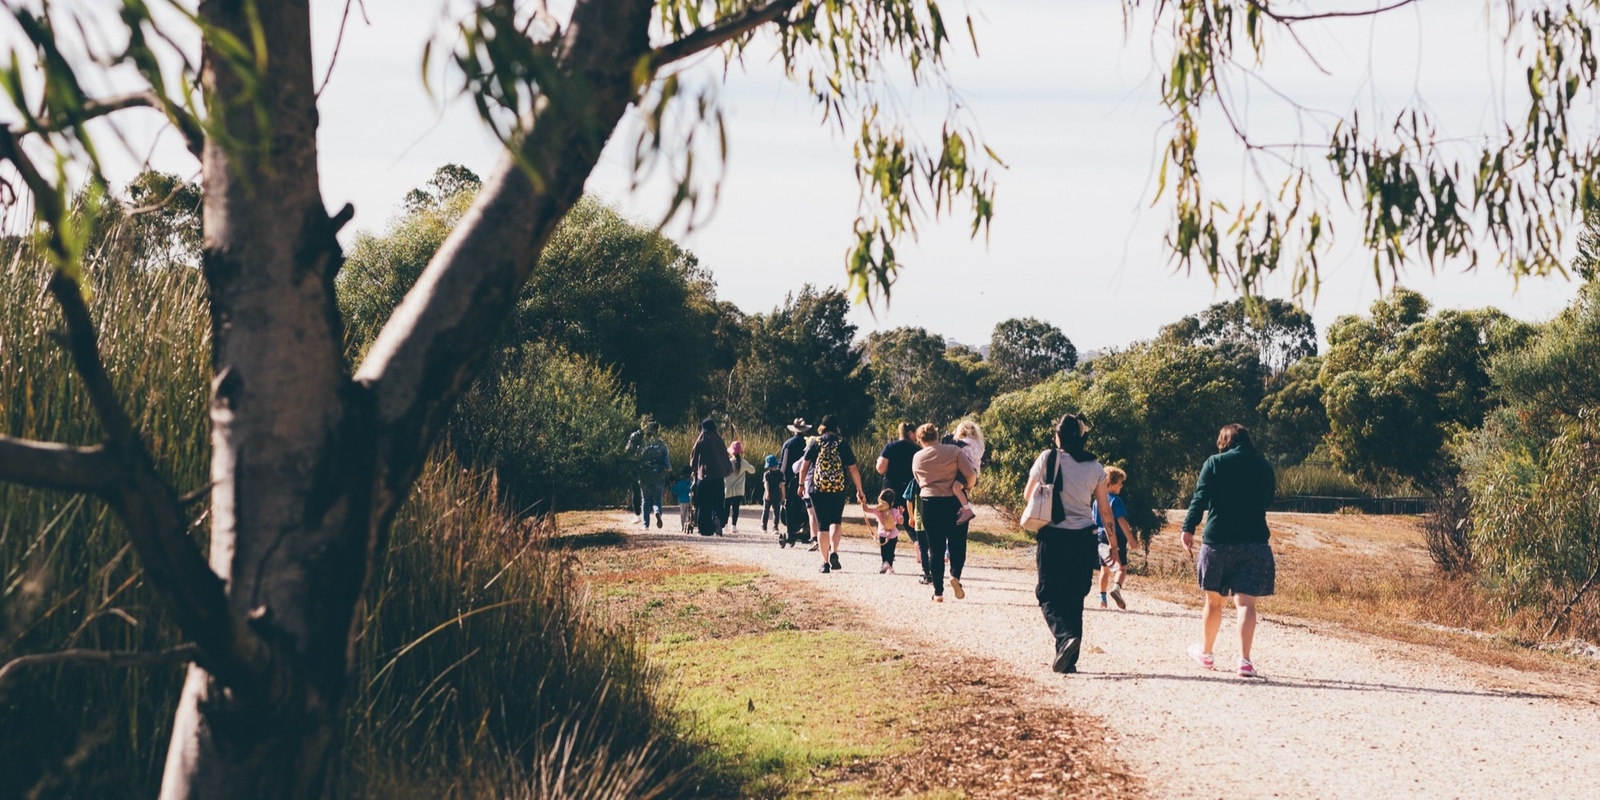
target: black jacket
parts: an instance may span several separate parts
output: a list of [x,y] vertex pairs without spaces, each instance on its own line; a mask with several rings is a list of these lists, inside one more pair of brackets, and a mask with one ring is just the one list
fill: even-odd
[[1238,445],[1208,458],[1201,470],[1183,527],[1187,531],[1193,531],[1205,514],[1203,543],[1218,544],[1268,541],[1269,532],[1264,513],[1275,495],[1275,477],[1271,465],[1253,448]]

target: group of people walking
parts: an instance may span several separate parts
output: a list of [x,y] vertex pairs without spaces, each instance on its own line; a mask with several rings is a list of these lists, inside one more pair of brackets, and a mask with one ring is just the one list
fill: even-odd
[[[975,514],[970,498],[983,466],[987,448],[977,422],[963,419],[945,436],[936,424],[900,424],[898,438],[883,447],[874,465],[884,486],[873,504],[867,502],[857,457],[833,417],[825,415],[815,428],[799,417],[787,427],[792,437],[764,460],[762,530],[771,523],[782,547],[808,543],[820,556],[820,573],[842,570],[839,552],[845,507],[854,499],[878,537],[881,573],[892,573],[902,532],[915,542],[922,582],[932,588],[931,601],[944,603],[946,589],[962,600],[969,525]],[[1120,495],[1127,476],[1122,468],[1104,466],[1088,448],[1089,422],[1078,414],[1066,414],[1056,422],[1054,446],[1039,453],[1029,471],[1024,497],[1048,490],[1051,521],[1037,532],[1035,595],[1054,642],[1053,671],[1074,674],[1083,650],[1085,601],[1099,576],[1100,608],[1110,599],[1124,609],[1123,577],[1131,531]],[[1182,547],[1194,560],[1204,603],[1200,640],[1187,653],[1200,668],[1215,669],[1214,645],[1229,595],[1239,611],[1239,676],[1258,677],[1250,655],[1256,623],[1256,599],[1274,593],[1275,564],[1264,514],[1276,491],[1272,467],[1256,450],[1246,427],[1231,423],[1219,431],[1217,450],[1202,466],[1180,536]],[[716,418],[706,418],[690,454],[689,479],[681,482],[678,494],[692,506],[696,529],[703,535],[719,535],[730,523],[736,532],[747,477],[757,471],[744,457],[741,441],[725,445]],[[658,528],[661,524],[659,500],[664,473],[654,469],[665,456],[649,449],[660,439],[644,432],[639,445],[628,444],[652,468],[640,474],[641,524],[648,528],[653,507]],[[1203,518],[1206,525],[1197,550],[1193,537]]]

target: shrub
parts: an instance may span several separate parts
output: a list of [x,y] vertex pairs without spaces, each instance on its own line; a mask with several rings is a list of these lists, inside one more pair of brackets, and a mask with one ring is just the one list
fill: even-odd
[[603,501],[616,501],[632,476],[623,452],[628,433],[635,428],[636,416],[632,397],[621,385],[614,372],[585,357],[551,346],[525,345],[503,356],[504,362],[486,373],[460,401],[449,425],[448,437],[459,452],[474,463],[493,466],[500,478],[500,486],[520,507],[554,512],[558,500],[565,508],[581,507]]

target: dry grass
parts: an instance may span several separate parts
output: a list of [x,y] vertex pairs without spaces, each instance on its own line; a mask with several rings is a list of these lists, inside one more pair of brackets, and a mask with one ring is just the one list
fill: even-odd
[[[1440,647],[1464,659],[1491,667],[1505,667],[1571,678],[1574,693],[1600,702],[1600,661],[1569,656],[1534,648],[1543,626],[1528,613],[1507,613],[1493,605],[1472,576],[1441,575],[1429,558],[1419,517],[1348,514],[1319,515],[1269,514],[1278,569],[1276,594],[1262,606],[1265,615],[1335,623],[1347,629],[1409,643]],[[1131,556],[1139,589],[1168,600],[1199,606],[1192,565],[1176,542],[1182,512],[1169,512],[1168,525],[1153,543],[1142,569],[1138,555]],[[1593,621],[1596,608],[1574,610]]]
[[[559,538],[592,544],[572,548],[577,568],[616,623],[643,633],[666,664],[681,668],[684,710],[705,721],[706,751],[743,768],[747,779],[736,791],[739,796],[782,797],[825,795],[848,797],[1140,797],[1146,790],[1125,765],[1109,759],[1102,743],[1116,736],[1091,716],[1026,702],[1029,691],[997,666],[974,658],[951,660],[899,649],[851,615],[832,613],[794,586],[767,574],[719,564],[672,539],[611,538],[615,515],[593,512],[562,515]],[[865,535],[861,525],[846,525],[853,535]]]

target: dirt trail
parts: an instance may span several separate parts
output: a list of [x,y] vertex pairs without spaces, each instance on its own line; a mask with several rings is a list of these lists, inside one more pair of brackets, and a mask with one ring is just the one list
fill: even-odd
[[[1265,680],[1238,679],[1231,669],[1203,672],[1184,656],[1185,645],[1198,637],[1196,610],[1140,596],[1131,584],[1128,611],[1090,609],[1086,615],[1086,654],[1075,677],[1049,672],[1050,640],[1034,599],[1032,556],[1023,552],[973,560],[965,572],[966,600],[933,604],[903,544],[895,575],[879,575],[875,541],[848,537],[842,548],[843,572],[818,574],[816,553],[777,547],[770,535],[746,532],[725,537],[666,536],[727,563],[749,565],[818,590],[814,597],[880,627],[908,646],[981,655],[1008,666],[1039,691],[1038,703],[1057,703],[1098,715],[1123,736],[1116,753],[1162,797],[1423,797],[1592,796],[1600,769],[1600,713],[1591,703],[1542,691],[1509,691],[1469,677],[1484,670],[1440,651],[1340,631],[1336,637],[1295,621],[1273,617],[1268,600],[1253,654]],[[1230,611],[1217,647],[1218,667],[1233,667],[1238,645]],[[1515,685],[1547,686],[1535,676],[1520,676]]]

